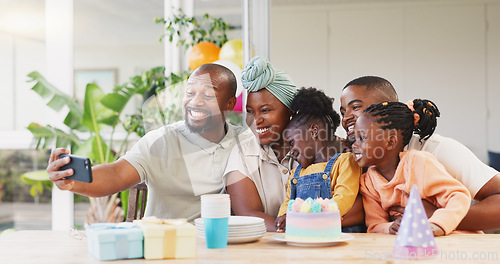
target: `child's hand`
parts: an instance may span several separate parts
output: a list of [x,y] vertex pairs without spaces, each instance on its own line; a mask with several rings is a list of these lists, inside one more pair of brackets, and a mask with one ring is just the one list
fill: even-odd
[[402,218],[402,215],[398,215],[393,217],[395,218],[392,224],[389,228],[389,233],[395,235],[396,235],[399,229]]
[[277,218],[275,222],[276,230],[278,232],[283,232],[285,231],[286,223],[286,214],[278,217]]
[[441,236],[445,235],[445,231],[439,226],[433,223],[430,223],[430,226],[432,231],[435,237],[436,236]]

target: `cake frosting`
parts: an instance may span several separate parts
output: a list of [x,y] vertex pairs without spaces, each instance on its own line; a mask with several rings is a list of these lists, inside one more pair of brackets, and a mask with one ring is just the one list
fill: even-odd
[[286,219],[286,238],[292,240],[314,241],[329,240],[339,238],[341,234],[341,228],[340,213],[337,205],[335,201],[328,199],[317,198],[317,199],[308,198],[305,200],[299,198],[289,201]]

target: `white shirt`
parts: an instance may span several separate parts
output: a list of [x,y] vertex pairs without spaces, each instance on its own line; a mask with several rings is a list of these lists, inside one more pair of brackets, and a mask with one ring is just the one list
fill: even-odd
[[[274,152],[269,146],[261,146],[255,136],[253,136],[241,142],[241,151],[236,145],[231,152],[224,176],[225,178],[231,171],[238,171],[253,181],[260,197],[265,214],[276,217],[279,211],[280,206],[284,202],[286,195],[286,185],[288,180],[291,160],[288,155],[280,162]],[[231,184],[232,182],[226,183]]]
[[431,137],[421,143],[419,141],[420,137],[414,134],[407,147],[409,149],[423,150],[431,153],[440,161],[451,175],[465,185],[471,194],[472,197],[475,197],[478,191],[492,178],[499,172],[480,161],[469,149],[459,142],[451,138],[440,136],[442,135],[434,134]]
[[[200,195],[210,193],[220,193],[224,191],[224,185],[222,181],[222,177],[226,167],[228,156],[232,148],[236,143],[235,137],[239,134],[242,129],[228,124],[226,136],[218,143],[213,143],[196,133],[192,133],[182,120],[171,125],[162,127],[148,133],[135,144],[122,158],[128,161],[138,172],[142,181],[148,185],[148,195],[145,216],[155,216],[159,218],[186,218],[191,221],[198,217],[200,212]],[[239,136],[250,135],[250,131]]]

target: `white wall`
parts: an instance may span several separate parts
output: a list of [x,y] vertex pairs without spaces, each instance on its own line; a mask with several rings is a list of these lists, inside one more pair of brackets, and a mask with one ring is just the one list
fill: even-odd
[[489,32],[486,45],[487,45],[487,58],[486,56],[487,64],[487,79],[486,83],[487,87],[488,111],[489,116],[488,121],[488,129],[487,133],[488,143],[488,148],[495,152],[500,152],[500,111],[499,107],[500,91],[500,3],[489,4],[487,9],[488,31]]
[[[500,139],[496,138],[500,131],[500,111],[494,108],[500,94],[500,20],[500,6],[497,1],[472,1],[415,1],[339,4],[308,6],[273,6],[271,13],[271,62],[289,73],[299,86],[316,86],[336,98],[335,108],[339,110],[339,96],[344,85],[352,79],[366,75],[378,75],[391,81],[398,92],[401,101],[417,98],[432,99],[443,113],[436,132],[457,139],[468,147],[483,161],[487,161],[487,149],[500,150]],[[491,111],[489,121],[487,114],[489,106]],[[344,135],[343,131],[339,128],[339,134]]]
[[44,122],[48,122],[53,119],[54,115],[47,114],[50,109],[41,98],[34,92],[30,90],[33,84],[27,82],[28,79],[27,74],[32,71],[37,70],[43,72],[45,68],[45,45],[40,41],[33,39],[29,39],[6,34],[0,34],[0,113],[2,113],[0,120],[0,148],[10,149],[21,148],[27,148],[31,142],[30,133],[26,128],[31,121]]

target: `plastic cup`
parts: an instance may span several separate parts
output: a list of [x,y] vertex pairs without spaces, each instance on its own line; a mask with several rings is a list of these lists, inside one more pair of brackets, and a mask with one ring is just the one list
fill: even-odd
[[201,216],[203,220],[204,229],[207,248],[214,249],[227,247],[228,227],[228,221],[230,214],[230,200],[228,194],[209,194],[201,196]]
[[207,248],[212,249],[218,249],[227,247],[228,230],[228,217],[223,218],[203,218],[204,229],[205,231],[206,244]]

